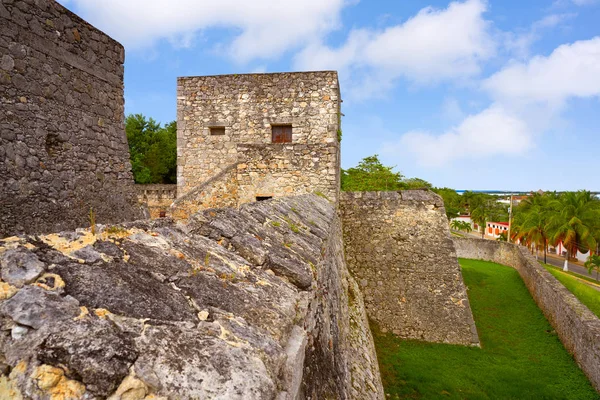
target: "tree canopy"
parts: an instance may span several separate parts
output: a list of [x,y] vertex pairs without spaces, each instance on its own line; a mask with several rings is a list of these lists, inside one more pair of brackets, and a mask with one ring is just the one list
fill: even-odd
[[341,189],[344,191],[392,191],[410,189],[430,188],[433,186],[428,182],[419,178],[411,178],[405,179],[401,172],[393,172],[395,166],[384,166],[377,155],[365,157],[357,166],[341,171]]
[[596,250],[600,237],[600,201],[588,191],[575,192],[532,194],[515,208],[515,214],[513,220],[513,234],[511,239],[520,239],[523,244],[530,246],[535,245],[545,250],[548,244],[556,245],[561,241],[566,251],[566,260],[575,254],[578,249],[584,251],[589,249]]
[[131,114],[126,117],[125,122],[133,173],[135,182],[139,184],[162,183],[176,184],[177,164],[177,151],[176,147],[177,127],[175,120],[163,126],[151,118],[147,118],[141,114]]

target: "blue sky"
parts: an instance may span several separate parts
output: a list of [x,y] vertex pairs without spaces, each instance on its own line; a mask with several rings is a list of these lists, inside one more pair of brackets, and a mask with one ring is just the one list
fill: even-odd
[[126,46],[125,79],[126,113],[142,113],[164,123],[176,119],[176,76],[331,69],[339,70],[343,102],[342,167],[349,168],[366,156],[378,153],[386,165],[394,165],[406,176],[424,178],[435,185],[463,189],[556,190],[599,190],[600,100],[600,0],[463,0],[454,2],[431,0],[377,1],[371,0],[252,0],[60,0],[63,4]]

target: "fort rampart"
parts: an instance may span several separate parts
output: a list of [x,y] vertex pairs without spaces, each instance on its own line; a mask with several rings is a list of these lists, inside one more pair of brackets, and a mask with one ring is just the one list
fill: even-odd
[[418,190],[397,192],[342,192],[340,204],[348,269],[357,281],[364,296],[367,314],[384,332],[388,331],[404,338],[469,345],[475,345],[479,343],[465,287],[450,236],[442,199],[432,192]]

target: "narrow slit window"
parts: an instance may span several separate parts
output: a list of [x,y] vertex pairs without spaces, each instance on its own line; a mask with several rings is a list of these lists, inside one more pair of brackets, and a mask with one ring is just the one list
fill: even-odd
[[268,200],[273,198],[273,196],[256,196],[256,201],[263,201]]
[[225,135],[225,127],[210,127],[210,135]]
[[292,143],[292,125],[272,125],[272,143]]

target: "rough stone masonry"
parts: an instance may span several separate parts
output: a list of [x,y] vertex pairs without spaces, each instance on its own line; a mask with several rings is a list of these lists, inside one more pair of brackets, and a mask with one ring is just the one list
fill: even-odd
[[479,342],[465,287],[450,235],[442,198],[429,191],[418,190],[395,192],[342,192],[340,207],[344,231],[345,252],[349,270],[357,281],[364,296],[368,316],[385,332],[391,332],[403,338],[477,346]]
[[90,209],[98,222],[116,222],[138,218],[143,215],[135,197],[124,124],[123,73],[124,50],[121,45],[52,0],[1,0],[0,9],[0,237],[17,233],[50,232],[90,225]]
[[[233,183],[223,185],[234,187],[222,195],[235,195],[235,203],[240,204],[256,201],[257,197],[277,197],[320,192],[336,202],[339,193],[340,165],[339,135],[340,131],[340,91],[336,71],[264,74],[243,74],[178,78],[177,92],[178,160],[178,198],[233,166],[236,173],[227,176]],[[278,130],[287,132],[287,136],[277,137]],[[198,202],[208,202],[202,198]]]
[[167,219],[135,222],[117,226],[99,226],[95,235],[88,229],[36,237],[24,236],[0,240],[0,369],[0,399],[92,399],[109,398],[113,400],[204,399],[358,399],[384,399],[374,347],[360,292],[345,266],[340,222],[333,204],[313,194],[248,204],[238,209],[210,209],[196,215],[186,224],[175,224]]

